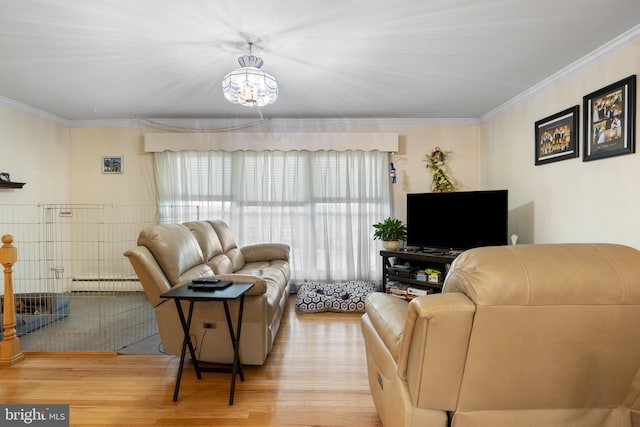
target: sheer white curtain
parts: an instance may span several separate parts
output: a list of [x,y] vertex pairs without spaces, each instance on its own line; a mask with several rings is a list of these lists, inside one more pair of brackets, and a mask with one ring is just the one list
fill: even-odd
[[209,219],[220,218],[229,224],[239,245],[267,242],[281,242],[291,245],[292,281],[340,281],[358,279],[380,282],[381,266],[378,243],[372,239],[372,224],[390,215],[390,194],[388,170],[388,153],[375,151],[244,151],[174,152],[166,151],[155,153],[158,197],[163,222],[175,222],[193,219]]

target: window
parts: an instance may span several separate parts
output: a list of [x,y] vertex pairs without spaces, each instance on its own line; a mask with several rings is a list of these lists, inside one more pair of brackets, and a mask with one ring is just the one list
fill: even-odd
[[298,151],[170,152],[156,153],[157,179],[162,222],[178,222],[196,219],[222,219],[230,225],[239,246],[265,242],[280,242],[290,244],[291,251],[292,278],[296,281],[340,281],[357,279],[380,281],[381,270],[376,244],[372,239],[372,224],[390,214],[388,154],[376,151]]

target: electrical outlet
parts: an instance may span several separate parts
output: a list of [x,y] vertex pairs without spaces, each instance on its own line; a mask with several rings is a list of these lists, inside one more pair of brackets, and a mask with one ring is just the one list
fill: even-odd
[[216,324],[214,323],[210,323],[206,322],[204,323],[203,324],[203,328],[206,329],[214,329],[216,328]]

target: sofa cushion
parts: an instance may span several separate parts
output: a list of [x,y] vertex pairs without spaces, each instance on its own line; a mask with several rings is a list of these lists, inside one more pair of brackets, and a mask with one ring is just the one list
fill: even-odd
[[246,263],[265,261],[272,262],[279,260],[282,262],[288,262],[290,250],[289,246],[285,244],[273,243],[266,243],[261,244],[255,244],[242,247],[241,249]]
[[257,262],[255,263],[248,263],[241,269],[235,272],[238,273],[247,274],[261,276],[259,277],[269,278],[277,282],[284,283],[288,281],[289,276],[285,274],[282,268],[272,266],[270,262]]
[[273,319],[277,313],[278,303],[282,297],[282,293],[286,292],[286,286],[282,286],[284,282],[276,281],[256,275],[253,275],[245,273],[232,273],[228,274],[215,275],[216,277],[225,280],[229,280],[235,283],[252,283],[255,285],[245,294],[248,296],[265,294],[266,299],[267,317],[269,324]]
[[231,231],[227,224],[221,220],[212,220],[207,222],[209,222],[215,231],[221,244],[223,253],[229,258],[233,266],[233,270],[230,272],[236,272],[244,267],[245,261],[242,251],[238,248]]
[[210,260],[215,256],[223,253],[222,245],[216,233],[211,225],[206,221],[190,221],[183,224],[188,228],[189,228],[196,239],[203,253],[205,260]]
[[261,277],[253,275],[232,273],[230,274],[215,275],[216,277],[222,280],[227,280],[231,281],[235,283],[251,283],[255,285],[244,295],[250,296],[251,295],[259,295],[265,293],[267,290],[267,284],[265,280]]
[[239,248],[233,248],[226,251],[226,255],[230,260],[233,267],[234,272],[240,271],[245,265],[245,261],[242,253]]
[[234,269],[233,264],[229,258],[226,254],[219,254],[208,260],[207,263],[216,275],[223,274],[231,274],[235,272]]
[[179,283],[181,275],[194,267],[204,264],[204,257],[201,249],[196,239],[189,229],[185,225],[179,224],[164,224],[147,227],[140,232],[137,242],[138,245],[147,247],[161,268],[171,285],[175,285]]

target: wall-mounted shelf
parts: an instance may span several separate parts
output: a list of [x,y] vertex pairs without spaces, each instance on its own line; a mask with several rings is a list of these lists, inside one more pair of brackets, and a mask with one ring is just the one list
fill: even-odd
[[23,187],[25,184],[26,183],[16,182],[0,181],[0,188],[23,188]]

